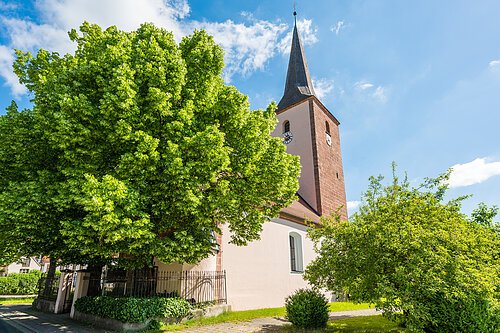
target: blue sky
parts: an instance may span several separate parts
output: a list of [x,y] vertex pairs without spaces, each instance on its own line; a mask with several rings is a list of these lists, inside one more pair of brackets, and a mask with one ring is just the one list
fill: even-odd
[[[367,185],[369,175],[390,175],[390,162],[395,161],[401,171],[407,171],[410,180],[417,185],[425,177],[433,177],[454,166],[449,196],[474,194],[464,205],[464,212],[470,212],[480,201],[500,206],[500,76],[500,2],[495,0],[465,1],[329,0],[297,1],[298,20],[315,89],[322,101],[340,121],[347,196],[351,208],[355,207]],[[173,31],[177,39],[197,28],[206,28],[226,50],[225,80],[248,95],[253,109],[265,107],[272,100],[279,101],[283,92],[293,19],[293,1],[228,0],[208,1],[168,0],[66,0],[10,1],[0,0],[0,108],[2,113],[13,98],[23,107],[29,106],[29,96],[18,83],[10,68],[13,47],[34,52],[40,48],[69,53],[74,50],[65,33],[70,29],[79,26],[83,20],[103,26],[116,25],[121,29],[133,30],[142,22],[149,21]]]

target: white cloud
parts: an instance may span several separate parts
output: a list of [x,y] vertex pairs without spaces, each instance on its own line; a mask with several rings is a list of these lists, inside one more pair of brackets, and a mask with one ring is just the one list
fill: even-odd
[[338,21],[335,25],[330,28],[330,31],[335,32],[336,35],[339,35],[340,31],[343,30],[346,26],[344,21]]
[[500,162],[489,162],[484,158],[478,158],[470,162],[462,164],[457,164],[451,167],[453,170],[451,174],[448,182],[450,187],[452,188],[468,186],[481,183],[496,175],[500,175]]
[[371,83],[367,81],[359,81],[354,84],[354,85],[357,89],[364,90],[374,87],[375,86]]
[[134,30],[141,24],[145,22],[151,22],[172,31],[177,38],[183,37],[184,33],[179,20],[186,17],[189,13],[189,6],[186,0],[171,0],[167,1],[161,0],[108,0],[104,1],[100,0],[38,0],[36,5],[44,22],[64,31],[80,26],[83,21],[87,21],[98,24],[102,27],[108,27],[114,25],[121,29],[129,31]]
[[[313,26],[312,20],[303,19],[301,20],[297,20],[297,28],[300,35],[303,45],[311,45],[318,42],[317,33],[317,28]],[[289,31],[284,38],[282,38],[277,46],[282,54],[289,54],[291,47],[292,35],[293,31]]]
[[492,60],[491,62],[490,60],[489,67],[492,68],[496,68],[500,67],[500,60]]
[[14,96],[18,97],[26,92],[27,90],[24,86],[19,83],[18,78],[13,72],[12,68],[12,64],[14,59],[13,51],[10,49],[0,44],[0,76],[4,78],[5,84],[9,86]]
[[[256,20],[251,14],[241,13],[248,22],[236,23],[230,20],[223,22],[204,22],[189,20],[190,7],[187,0],[54,0],[37,0],[35,6],[41,23],[36,23],[27,19],[17,19],[0,16],[0,23],[6,27],[10,43],[3,47],[14,48],[35,52],[41,48],[62,53],[72,52],[75,48],[67,36],[68,31],[81,25],[83,21],[99,24],[103,29],[115,24],[120,29],[128,31],[135,30],[144,22],[149,22],[173,32],[177,41],[197,28],[205,28],[225,50],[226,71],[225,78],[228,82],[234,74],[247,75],[254,71],[263,69],[268,60],[277,54],[290,51],[291,33],[284,34],[291,29],[285,23]],[[25,89],[21,89],[11,69],[12,54],[2,53],[2,67],[0,74],[15,95],[22,93]],[[317,42],[316,29],[310,20],[304,19],[296,22],[305,45]]]
[[9,19],[4,17],[0,20],[6,28],[11,39],[11,44],[12,48],[20,49],[24,51],[28,51],[35,52],[41,48],[61,53],[65,53],[73,51],[75,47],[68,37],[66,30],[60,29],[48,24],[38,24],[28,21],[16,19]]
[[349,211],[357,209],[361,203],[360,201],[347,201],[347,208]]
[[358,90],[360,91],[364,91],[368,92],[371,97],[372,98],[377,100],[382,103],[385,103],[387,100],[387,90],[385,87],[381,86],[376,86],[372,83],[368,81],[364,80],[360,81],[358,81],[354,83],[354,87]]
[[498,60],[493,60],[489,62],[489,68],[491,71],[496,73],[500,73],[500,59]]
[[371,95],[375,98],[384,103],[387,101],[386,89],[380,86],[378,86],[375,90],[373,94]]
[[316,96],[320,99],[324,97],[332,91],[334,87],[334,80],[322,78],[320,79],[314,79],[313,77],[312,82]]
[[223,47],[225,51],[225,64],[226,62],[225,78],[228,82],[234,74],[239,73],[245,75],[257,70],[262,70],[269,59],[275,55],[276,51],[276,46],[279,42],[279,37],[289,28],[284,24],[276,24],[271,22],[260,20],[254,20],[249,26],[242,23],[236,23],[230,20],[221,23],[199,22],[192,23],[192,28],[203,28],[210,34],[214,36],[215,41]]

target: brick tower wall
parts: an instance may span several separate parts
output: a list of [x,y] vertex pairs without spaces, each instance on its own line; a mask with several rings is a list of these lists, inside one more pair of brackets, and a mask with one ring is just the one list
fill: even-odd
[[[318,103],[316,99],[312,98],[308,100],[313,134],[313,140],[314,168],[319,210],[320,215],[327,215],[335,211],[340,207],[340,214],[343,219],[347,219],[347,209],[343,167],[342,160],[338,122],[336,120],[325,107]],[[330,126],[331,146],[327,143],[326,136],[327,128],[326,121]]]

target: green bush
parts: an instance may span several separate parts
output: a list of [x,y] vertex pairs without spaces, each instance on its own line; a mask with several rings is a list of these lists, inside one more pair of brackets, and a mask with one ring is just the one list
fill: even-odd
[[150,321],[147,327],[148,331],[149,330],[157,331],[161,329],[161,325],[162,326],[160,321],[154,319]]
[[473,296],[458,298],[453,298],[447,297],[442,293],[438,293],[429,300],[428,307],[431,320],[427,324],[423,331],[430,333],[492,333],[500,331],[498,308],[493,306],[489,301]]
[[136,298],[132,297],[120,298],[104,296],[87,296],[78,299],[75,303],[75,307],[79,312],[95,315],[104,318],[109,318],[118,320],[127,323],[143,323],[150,319],[163,317],[166,318],[172,318],[178,321],[187,316],[191,307],[186,300],[178,298],[164,298],[160,297],[148,298]]
[[31,271],[28,273],[20,274],[16,273],[12,273],[5,277],[0,277],[0,294],[5,295],[25,295],[36,294],[38,291],[38,281],[42,273],[38,271]]
[[328,313],[328,302],[323,294],[316,290],[300,289],[285,299],[286,317],[294,326],[302,328],[318,328],[325,327],[329,318]]

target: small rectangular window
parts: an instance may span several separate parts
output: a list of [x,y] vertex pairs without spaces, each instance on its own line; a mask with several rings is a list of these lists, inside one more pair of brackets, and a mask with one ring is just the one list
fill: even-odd
[[29,267],[30,265],[30,261],[32,260],[28,257],[26,258],[22,258],[21,261],[21,266],[24,267]]
[[302,241],[302,237],[296,232],[290,232],[289,236],[290,256],[290,266],[291,272],[298,273],[303,273],[303,264]]
[[295,244],[295,240],[293,236],[290,235],[289,237],[290,245],[290,255],[291,271],[293,272],[297,271],[296,256]]

